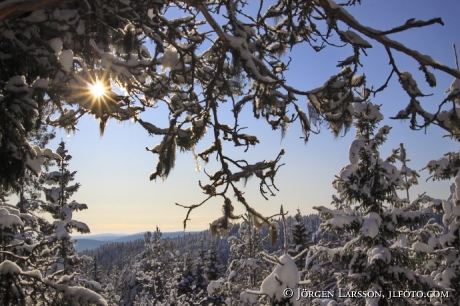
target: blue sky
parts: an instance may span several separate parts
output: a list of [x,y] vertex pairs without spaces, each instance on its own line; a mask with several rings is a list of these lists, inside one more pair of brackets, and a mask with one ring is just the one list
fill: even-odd
[[[73,199],[89,205],[89,210],[75,214],[73,218],[87,223],[93,234],[106,233],[134,233],[154,229],[157,224],[164,232],[181,230],[186,210],[175,205],[176,202],[185,205],[201,202],[205,198],[198,186],[198,180],[206,181],[205,173],[195,171],[197,166],[191,153],[179,154],[174,171],[167,180],[149,181],[149,174],[155,170],[157,156],[144,149],[160,142],[160,137],[149,137],[146,131],[137,124],[109,122],[103,137],[99,137],[98,122],[88,115],[81,120],[76,133],[68,135],[62,131],[58,132],[56,140],[48,146],[55,149],[61,138],[67,142],[67,147],[73,158],[70,165],[71,170],[79,171],[75,179],[83,185]],[[282,141],[280,131],[273,131],[265,122],[252,119],[250,108],[241,120],[248,128],[245,133],[259,136],[260,144],[245,153],[240,149],[225,147],[226,151],[251,162],[274,159],[282,147],[287,151],[281,161],[287,164],[281,168],[276,179],[277,187],[281,190],[267,202],[258,192],[259,188],[257,179],[250,180],[244,190],[250,204],[266,216],[278,213],[281,203],[292,215],[299,206],[303,214],[314,213],[313,206],[329,205],[333,194],[332,181],[342,167],[348,163],[348,147],[354,136],[354,128],[346,136],[335,139],[325,127],[319,135],[312,135],[308,143],[304,145],[299,124],[293,124]],[[458,4],[451,0],[379,0],[367,0],[362,5],[347,9],[364,25],[383,30],[404,24],[406,20],[413,17],[424,20],[441,16],[446,26],[436,25],[389,37],[454,68],[452,42],[460,46]],[[429,160],[440,158],[445,152],[458,150],[458,145],[453,141],[441,137],[447,133],[434,126],[425,131],[410,131],[409,123],[385,119],[383,123],[394,127],[382,152],[385,157],[403,141],[411,161],[408,166],[419,171]],[[299,46],[289,55],[294,59],[287,77],[288,84],[299,89],[308,90],[322,85],[328,77],[338,72],[337,62],[353,54],[350,47],[340,49],[329,47],[319,53],[311,51],[309,46]],[[423,82],[424,78],[416,62],[395,51],[395,57],[400,70],[407,70],[412,73],[424,93],[433,93],[432,97],[424,98],[422,104],[428,110],[434,110],[445,96],[444,92],[454,78],[435,71],[438,84],[437,88],[430,88]],[[390,71],[386,54],[376,43],[369,40],[374,47],[368,50],[369,56],[361,59],[364,66],[361,72],[365,73],[369,84],[379,87],[384,83]],[[382,111],[386,118],[394,115],[407,104],[408,98],[397,81],[393,80],[385,91],[371,101],[377,104],[383,104]],[[221,198],[208,203],[193,212],[188,223],[187,230],[200,230],[208,228],[209,223],[221,215]],[[428,174],[423,170],[420,185],[412,190],[412,197],[425,191],[432,197],[447,198],[450,182],[424,182]],[[161,127],[167,124],[163,105],[157,109],[148,111],[140,117]],[[206,138],[198,145],[197,152],[210,145],[210,141]],[[306,111],[306,99],[300,96],[299,105]],[[203,168],[212,173],[214,166],[211,162]],[[235,202],[237,213],[244,213],[244,209]],[[230,114],[223,117],[231,124]],[[224,111],[229,108],[224,105],[219,110]]]

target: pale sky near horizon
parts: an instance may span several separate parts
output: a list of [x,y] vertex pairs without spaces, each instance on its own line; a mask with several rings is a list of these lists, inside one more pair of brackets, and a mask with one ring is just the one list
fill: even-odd
[[[186,210],[175,205],[176,202],[184,205],[197,204],[205,198],[198,185],[198,179],[205,184],[208,180],[203,172],[195,171],[196,165],[191,152],[179,153],[174,171],[167,180],[149,181],[149,174],[155,170],[157,155],[145,150],[160,142],[161,137],[149,137],[147,132],[138,124],[109,122],[103,137],[99,137],[98,122],[88,115],[81,119],[76,133],[67,135],[59,130],[56,140],[47,146],[55,150],[62,137],[67,143],[67,148],[73,157],[69,169],[78,171],[75,180],[83,185],[73,199],[79,202],[88,204],[88,210],[74,214],[74,219],[87,223],[92,234],[109,233],[134,233],[154,229],[158,225],[163,232],[182,231]],[[265,215],[269,216],[278,213],[281,203],[293,215],[299,206],[303,214],[315,213],[313,206],[330,205],[332,195],[336,194],[331,183],[342,167],[348,163],[348,147],[356,132],[352,128],[346,136],[335,139],[325,127],[319,135],[312,135],[308,143],[304,145],[299,122],[293,123],[282,141],[280,131],[274,131],[262,120],[254,121],[251,108],[247,108],[241,120],[248,128],[245,133],[258,136],[260,144],[243,153],[244,148],[225,147],[226,152],[231,152],[251,162],[275,158],[282,147],[286,152],[281,161],[286,164],[279,171],[275,182],[280,191],[267,202],[259,193],[258,179],[252,178],[244,189],[247,199],[251,205]],[[441,16],[446,26],[434,25],[389,37],[454,68],[452,43],[456,43],[460,50],[460,34],[459,4],[452,0],[411,0],[407,1],[389,0],[385,1],[366,1],[347,10],[363,25],[384,30],[403,24],[410,18],[425,20]],[[381,123],[393,126],[387,142],[382,148],[382,157],[386,156],[403,141],[410,161],[408,166],[416,170],[423,168],[429,160],[441,158],[445,152],[458,150],[458,144],[447,138],[442,137],[446,132],[433,125],[425,131],[410,131],[408,123],[388,119],[407,105],[409,98],[394,77],[387,89],[371,101],[376,104],[382,104],[382,112],[386,119]],[[338,49],[330,47],[319,53],[312,52],[310,46],[300,46],[292,52],[293,63],[287,77],[287,85],[303,90],[309,90],[322,85],[328,77],[338,72],[337,62],[353,54],[350,47]],[[434,88],[428,88],[416,62],[395,51],[394,55],[400,70],[409,70],[416,79],[422,91],[433,96],[422,99],[422,104],[428,111],[433,111],[445,96],[444,91],[451,83],[454,77],[429,69],[436,74],[438,85]],[[364,66],[360,71],[366,74],[368,83],[377,88],[384,83],[391,69],[385,52],[377,43],[367,39],[375,47],[367,50],[369,56],[361,59]],[[221,198],[196,209],[191,215],[186,229],[192,231],[206,229],[213,220],[221,216]],[[437,198],[448,198],[450,182],[425,182],[428,175],[427,171],[422,171],[418,186],[412,190],[411,197],[426,191],[428,195]],[[160,105],[158,109],[148,111],[140,117],[162,127],[166,125],[164,106]],[[197,152],[210,145],[210,139],[205,137],[198,146]],[[209,174],[216,170],[211,161],[208,165],[200,164]],[[232,199],[238,213],[244,213],[242,206]],[[299,105],[306,111],[305,98],[299,97]],[[221,111],[230,108],[222,106]],[[228,116],[228,123],[233,124]]]

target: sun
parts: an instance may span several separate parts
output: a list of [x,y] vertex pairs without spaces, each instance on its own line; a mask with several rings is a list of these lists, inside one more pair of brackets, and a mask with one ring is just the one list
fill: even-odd
[[95,83],[91,85],[90,84],[90,88],[91,92],[94,97],[99,97],[103,96],[106,92],[104,85],[100,82],[99,81]]

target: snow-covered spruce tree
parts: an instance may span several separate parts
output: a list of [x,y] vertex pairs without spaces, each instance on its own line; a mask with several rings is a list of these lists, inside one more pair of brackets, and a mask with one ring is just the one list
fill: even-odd
[[[81,116],[90,114],[100,121],[101,133],[111,118],[121,121],[133,119],[159,140],[159,144],[147,149],[158,156],[158,164],[149,179],[167,178],[173,168],[177,150],[191,151],[200,140],[210,141],[208,148],[196,155],[205,162],[215,156],[220,166],[201,187],[207,195],[202,204],[216,196],[231,193],[247,209],[251,208],[236,183],[255,176],[260,180],[262,196],[273,195],[276,190],[274,182],[282,153],[272,153],[271,159],[264,156],[258,162],[226,154],[223,147],[236,146],[246,150],[259,142],[257,135],[243,134],[242,113],[252,113],[254,118],[265,120],[269,129],[279,129],[283,134],[294,121],[300,122],[305,142],[323,119],[335,134],[351,124],[351,114],[347,110],[350,103],[357,100],[354,90],[364,84],[366,67],[361,67],[360,57],[375,45],[384,47],[390,60],[389,79],[379,90],[364,89],[364,96],[382,91],[393,77],[397,77],[410,97],[408,104],[395,116],[399,119],[409,119],[412,129],[420,129],[434,123],[454,134],[459,128],[444,121],[445,117],[459,117],[445,100],[437,113],[426,112],[419,100],[423,96],[417,87],[415,78],[408,72],[399,70],[393,52],[398,51],[418,62],[429,85],[434,86],[436,81],[431,69],[437,69],[458,78],[460,73],[390,38],[394,34],[443,22],[439,17],[427,21],[410,19],[391,29],[371,29],[352,16],[354,7],[362,1],[352,0],[339,5],[334,0],[291,1],[277,0],[271,5],[264,5],[263,1],[205,1],[183,0],[172,1],[138,0],[125,1],[93,0],[82,1],[26,0],[22,1],[3,1],[0,5],[0,36],[1,61],[0,90],[0,148],[1,170],[0,185],[5,189],[12,189],[22,179],[25,161],[37,155],[29,144],[31,131],[38,128],[36,122],[75,130]],[[319,88],[293,88],[285,74],[291,63],[290,59],[297,46],[306,46],[313,56],[327,45],[331,47],[345,44],[349,53],[339,64],[342,70],[331,72],[332,76]],[[157,126],[147,121],[147,112],[154,112],[158,103],[166,105],[168,122],[163,126]],[[98,81],[106,90],[105,95],[96,99],[89,88]],[[308,97],[309,118],[297,99]],[[218,106],[231,100],[229,116],[222,114],[229,109]],[[113,86],[125,89],[125,96],[116,95]],[[247,10],[245,6],[254,6],[261,9]],[[49,117],[42,109],[49,109],[52,113]],[[201,205],[185,205],[190,210]]]
[[104,293],[104,287],[106,287],[106,283],[107,279],[101,265],[99,260],[95,254],[91,257],[86,255],[78,256],[78,263],[75,270],[78,275],[77,279],[79,284],[100,294],[105,298]]
[[213,238],[211,241],[210,247],[208,251],[206,256],[205,267],[205,274],[208,281],[215,280],[216,280],[223,276],[223,266],[221,260],[220,255],[217,249],[216,241]]
[[[290,240],[290,246],[289,253],[291,256],[295,256],[309,247],[310,243],[309,234],[310,234],[307,230],[307,225],[304,218],[301,213],[299,208],[297,212],[291,225],[290,234],[289,236]],[[305,255],[300,258],[296,263],[299,270],[302,270],[305,264],[305,260],[306,252]]]
[[[170,254],[172,260],[171,265],[165,272],[169,272],[167,275],[167,279],[164,292],[163,301],[157,301],[158,305],[181,305],[186,306],[191,305],[195,305],[193,288],[194,278],[193,272],[194,264],[193,258],[191,253],[187,252],[183,254],[176,250],[175,252]],[[132,289],[131,292],[131,299],[136,299],[133,304],[127,303],[127,299],[125,297],[123,305],[148,305],[153,302],[145,295],[136,295],[135,290],[140,293],[139,286],[131,284]],[[133,283],[133,278],[131,277],[131,283]]]
[[[297,287],[298,287],[304,283],[300,281],[300,274],[297,268],[296,261],[300,260],[309,249],[305,249],[292,258],[288,253],[289,249],[288,246],[289,244],[287,239],[284,240],[283,254],[278,256],[274,254],[268,256],[266,253],[262,253],[262,259],[266,262],[274,265],[272,272],[267,276],[257,288],[246,290],[241,294],[241,299],[247,303],[247,305],[260,305],[262,301],[268,305],[291,306],[301,306],[301,301],[295,293]],[[287,237],[287,225],[285,216],[282,205],[280,213],[282,217],[284,236]],[[285,289],[291,289],[293,293],[289,298],[285,295]],[[258,303],[255,297],[259,297]]]
[[168,242],[163,239],[161,230],[157,227],[150,241],[150,243],[146,244],[146,257],[149,261],[151,265],[151,279],[152,283],[150,288],[154,303],[164,302],[169,293],[168,280],[171,276],[171,271],[173,267],[174,249]]
[[[24,76],[16,75],[17,76],[10,75],[7,80],[3,79],[0,100],[1,105],[0,110],[0,159],[3,161],[0,165],[0,185],[5,190],[13,189],[17,191],[20,183],[24,181],[24,175],[28,162],[37,157],[37,152],[29,143],[25,141],[35,128],[35,124],[39,114],[39,104],[29,97],[29,87],[26,83]],[[2,66],[2,76],[4,75]]]
[[205,265],[206,261],[206,253],[203,238],[200,243],[200,246],[196,254],[196,258],[194,267],[192,273],[193,277],[192,288],[192,303],[199,305],[208,305],[210,302],[208,298],[207,289],[208,281],[205,274],[206,269]]
[[[73,305],[107,305],[103,298],[91,290],[81,287],[74,283],[70,286],[69,281],[75,275],[65,273],[63,269],[50,274],[50,267],[56,263],[56,259],[60,254],[59,249],[60,245],[56,238],[56,228],[42,217],[37,216],[34,212],[38,207],[38,203],[45,203],[34,195],[38,189],[34,186],[33,196],[29,198],[29,192],[24,192],[27,188],[27,179],[22,186],[17,185],[20,190],[20,201],[16,207],[7,203],[2,193],[0,207],[0,305],[56,305],[54,304],[65,305],[69,303]],[[35,173],[39,174],[44,160],[44,155],[51,156],[62,162],[62,156],[52,152],[48,149],[42,150],[37,147],[37,158],[28,162],[34,166]]]
[[[333,197],[333,203],[336,209],[331,209],[324,207],[315,207],[320,213],[323,219],[322,228],[330,234],[346,232],[347,236],[340,246],[333,248],[323,244],[313,247],[314,251],[325,254],[330,260],[340,262],[344,269],[333,274],[338,281],[337,288],[343,291],[382,292],[382,296],[349,297],[345,294],[333,296],[338,300],[345,303],[379,305],[398,303],[427,303],[431,300],[420,297],[406,297],[396,300],[389,300],[389,291],[406,290],[441,290],[443,286],[437,286],[429,276],[421,273],[417,259],[417,248],[413,248],[422,238],[414,230],[420,228],[430,211],[427,205],[433,200],[423,194],[411,201],[407,198],[400,199],[396,190],[406,190],[416,182],[417,173],[406,166],[406,156],[404,147],[394,150],[388,158],[384,159],[380,156],[379,150],[391,128],[385,125],[376,131],[377,125],[383,118],[377,106],[367,102],[352,104],[352,112],[356,118],[354,125],[356,129],[356,136],[350,146],[349,153],[350,164],[342,168],[333,185],[341,197]],[[400,170],[394,165],[397,161],[401,161]],[[429,226],[418,231],[430,230]]]
[[47,173],[44,178],[44,183],[50,187],[42,187],[46,197],[46,201],[40,206],[43,210],[51,214],[54,220],[52,230],[48,239],[52,241],[56,257],[56,261],[50,267],[48,274],[59,272],[69,275],[76,271],[74,267],[78,262],[78,257],[75,250],[74,243],[71,239],[70,235],[74,229],[81,233],[90,233],[89,227],[84,223],[73,219],[73,213],[77,211],[87,209],[87,205],[69,199],[76,193],[80,187],[80,183],[71,183],[75,180],[76,171],[71,172],[68,168],[71,157],[65,147],[65,143],[61,142],[56,152],[61,156],[61,160],[58,166],[58,170]]
[[[262,224],[260,220],[250,214],[246,214],[243,221],[240,225],[238,232],[238,236],[231,236],[227,239],[230,243],[230,256],[228,261],[228,265],[225,277],[213,282],[208,285],[208,294],[210,295],[225,297],[227,305],[254,305],[258,303],[258,296],[246,294],[244,290],[258,288],[263,279],[269,274],[270,265],[263,261],[262,256],[268,252],[264,246],[269,237],[262,237],[260,225]],[[273,224],[272,227],[277,227]]]
[[[133,262],[125,266],[121,272],[121,283],[118,289],[120,297],[120,304],[124,306],[132,306],[135,300],[138,295],[140,286],[136,278],[136,275],[138,267]],[[142,256],[138,255],[132,260],[135,261],[140,260]]]
[[[40,240],[34,243],[34,225],[36,218],[32,213],[22,213],[14,206],[7,203],[6,195],[2,194],[0,198],[0,304],[5,305],[31,304],[35,301],[39,300],[43,292],[47,292],[47,286],[42,283],[42,275],[39,269],[42,267],[40,261],[47,257],[47,251],[46,241]],[[27,280],[29,284],[24,284]]]
[[121,295],[122,305],[161,305],[168,302],[171,288],[177,288],[177,284],[172,279],[174,275],[175,259],[175,250],[172,245],[166,240],[161,238],[162,234],[161,230],[157,227],[155,232],[145,232],[145,251],[137,255],[122,274],[122,281],[121,285],[117,286],[119,291],[117,293]]
[[312,243],[305,257],[304,265],[301,273],[304,285],[302,288],[314,291],[332,291],[337,288],[337,281],[334,275],[337,271],[341,271],[346,269],[346,265],[341,262],[335,260],[331,260],[327,253],[321,252],[314,252],[314,246],[317,245],[324,246],[333,249],[345,244],[346,241],[350,239],[350,234],[343,232],[339,232],[331,234],[321,228],[321,220],[320,215],[309,215],[309,228],[312,233]]
[[217,288],[221,288],[222,281],[224,280],[225,270],[225,265],[222,264],[218,250],[217,251],[216,241],[212,238],[211,243],[206,259],[206,276],[208,281],[208,285],[206,289],[208,296],[208,300],[215,305],[223,305],[226,299],[226,295],[222,291],[218,290],[214,290],[214,285]]
[[177,290],[178,297],[179,296],[185,295],[188,302],[193,299],[193,284],[195,280],[195,276],[193,273],[193,269],[195,265],[195,258],[193,252],[187,252],[180,255],[176,260],[176,266],[174,272],[175,275],[173,277],[176,281],[174,286]]
[[101,266],[97,257],[97,255],[94,255],[92,259],[90,271],[90,275],[92,280],[102,285],[102,279],[103,281],[102,274],[102,270]]
[[450,197],[446,200],[436,200],[433,206],[435,211],[443,213],[442,222],[444,226],[444,231],[439,235],[431,235],[425,245],[421,245],[423,250],[429,257],[429,265],[426,267],[434,272],[431,274],[437,284],[453,290],[450,293],[450,301],[449,305],[456,305],[460,298],[460,272],[459,268],[460,260],[460,175],[460,153],[456,152],[448,152],[440,159],[430,161],[426,167],[432,176],[432,180],[444,180],[453,179],[454,181],[450,188]]
[[203,239],[201,239],[200,245],[197,251],[190,251],[183,254],[176,253],[174,265],[174,269],[168,268],[164,270],[173,273],[169,275],[169,279],[166,284],[166,295],[162,302],[166,305],[173,305],[178,301],[182,301],[191,305],[213,305],[218,299],[209,298],[206,290],[208,281],[205,275],[205,271],[206,253]]
[[[53,301],[62,305],[72,304],[85,303],[85,298],[83,293],[87,292],[105,302],[101,296],[90,290],[101,290],[100,284],[93,280],[79,277],[80,268],[84,259],[79,257],[75,249],[74,241],[71,240],[71,234],[74,230],[80,233],[90,233],[89,227],[84,223],[73,219],[73,213],[88,208],[86,204],[80,203],[74,200],[70,201],[71,197],[77,192],[80,187],[80,183],[71,183],[75,180],[76,171],[69,171],[69,163],[72,158],[65,147],[65,143],[61,142],[56,152],[61,158],[57,166],[58,170],[46,173],[42,177],[44,184],[42,188],[47,200],[42,202],[40,206],[43,211],[50,213],[54,220],[48,228],[43,229],[44,238],[49,241],[49,245],[51,256],[46,263],[46,269],[43,273],[47,278],[60,284],[65,284],[68,289],[56,291]],[[80,290],[83,296],[78,295]]]
[[107,284],[104,290],[101,294],[107,302],[108,305],[119,305],[120,299],[120,294],[121,290],[119,290],[120,285],[121,281],[121,277],[120,272],[116,264],[113,268],[108,271],[106,270],[104,283]]
[[238,231],[239,237],[232,236],[228,238],[230,245],[230,258],[228,259],[227,276],[227,280],[228,284],[226,286],[230,289],[228,293],[232,301],[232,305],[239,305],[245,297],[240,295],[244,293],[245,289],[253,289],[260,286],[261,281],[269,274],[270,265],[262,260],[263,253],[268,253],[264,246],[269,237],[262,237],[259,221],[251,215],[247,214]]
[[321,220],[319,214],[311,214],[307,216],[306,217],[307,227],[307,231],[311,233],[311,244],[315,244],[319,241],[321,234],[319,231],[320,227]]

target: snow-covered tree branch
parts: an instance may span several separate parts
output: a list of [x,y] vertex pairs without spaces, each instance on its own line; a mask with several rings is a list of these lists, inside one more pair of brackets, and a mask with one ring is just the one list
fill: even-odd
[[[30,145],[31,133],[42,127],[57,127],[76,131],[81,116],[92,115],[100,122],[101,135],[110,119],[137,122],[160,143],[144,147],[158,158],[157,165],[150,176],[151,180],[166,179],[174,168],[178,152],[193,151],[204,141],[207,148],[194,154],[204,163],[215,160],[219,168],[199,184],[206,198],[203,202],[181,204],[189,213],[216,197],[222,200],[224,214],[212,224],[216,232],[225,232],[233,220],[240,218],[234,211],[232,197],[259,221],[270,227],[270,219],[252,208],[239,185],[252,177],[257,178],[262,197],[274,196],[278,191],[275,181],[284,151],[268,153],[257,160],[250,160],[243,154],[260,143],[260,136],[243,133],[247,123],[243,118],[246,113],[265,121],[269,130],[280,130],[284,136],[290,125],[300,122],[303,141],[308,141],[312,133],[318,133],[322,122],[326,124],[336,136],[352,126],[356,109],[367,106],[372,94],[377,94],[386,88],[395,76],[409,96],[409,103],[398,112],[395,119],[410,119],[411,129],[421,129],[433,124],[445,129],[453,137],[458,137],[460,126],[458,107],[460,88],[460,72],[389,37],[418,28],[443,25],[443,21],[435,16],[425,21],[413,19],[389,29],[371,29],[352,16],[353,6],[361,1],[339,4],[331,0],[288,0],[249,2],[240,0],[208,1],[107,0],[57,1],[52,0],[8,1],[0,3],[0,153],[1,165],[0,188],[19,192],[25,170],[31,167],[30,161],[41,157],[42,151]],[[317,53],[326,48],[344,47],[351,55],[339,62],[337,70],[317,88],[296,88],[286,76],[294,49],[301,45],[308,46]],[[399,70],[399,64],[393,55],[395,50],[416,61],[430,86],[436,85],[432,67],[455,78],[446,98],[441,99],[437,113],[426,112],[420,101],[424,96],[411,72]],[[364,72],[372,67],[362,67],[361,56],[372,52],[373,45],[381,45],[387,52],[391,71],[384,85],[376,90],[367,84]],[[157,111],[168,123],[151,122]],[[241,147],[241,155],[227,153],[229,147]],[[102,95],[95,95],[92,87],[102,87]],[[166,114],[156,110],[159,104],[167,109]],[[301,99],[308,99],[303,107]]]

